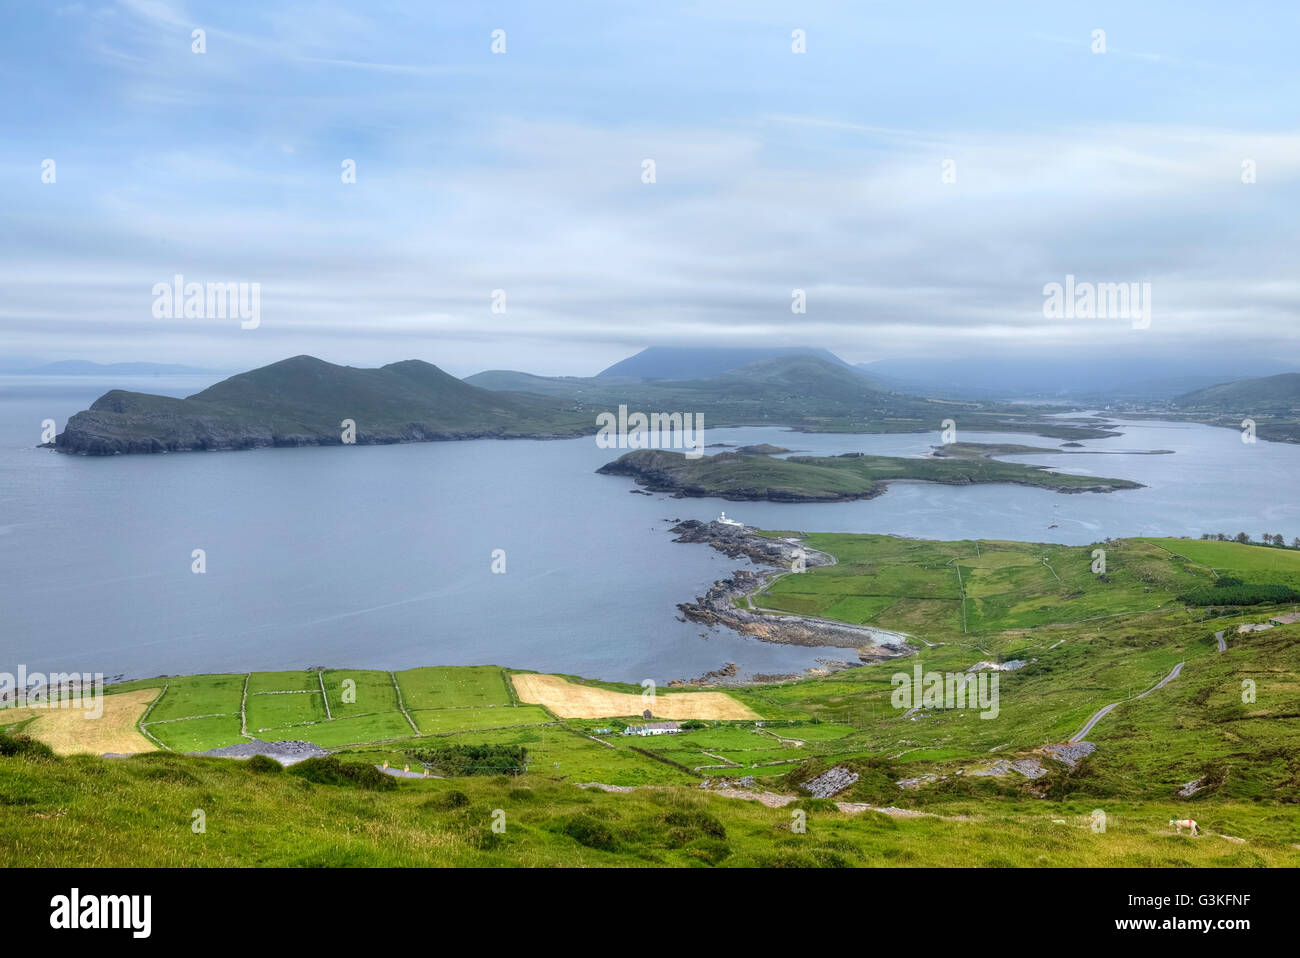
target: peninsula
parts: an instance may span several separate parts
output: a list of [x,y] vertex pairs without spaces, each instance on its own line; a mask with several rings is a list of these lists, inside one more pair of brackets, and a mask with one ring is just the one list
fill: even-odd
[[234,376],[184,399],[112,389],[87,409],[72,416],[54,444],[59,452],[87,455],[245,449],[273,446],[339,445],[351,442],[360,445],[479,438],[552,438],[577,436],[595,432],[594,416],[568,403],[548,397],[489,391],[464,382],[421,360],[406,360],[370,370],[337,365],[303,355]]

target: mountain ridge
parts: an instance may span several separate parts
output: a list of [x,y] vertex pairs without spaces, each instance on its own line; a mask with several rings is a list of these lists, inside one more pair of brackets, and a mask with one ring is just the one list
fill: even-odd
[[651,346],[600,371],[595,378],[618,378],[684,380],[707,378],[732,371],[761,361],[789,356],[810,355],[849,368],[847,363],[828,350],[818,347],[691,347]]

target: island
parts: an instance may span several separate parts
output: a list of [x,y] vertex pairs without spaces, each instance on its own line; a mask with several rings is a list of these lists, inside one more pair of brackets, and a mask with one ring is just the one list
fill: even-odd
[[1103,492],[1142,488],[1142,484],[1128,480],[1058,473],[1036,465],[1003,462],[983,457],[917,458],[875,456],[856,453],[830,457],[799,456],[782,459],[726,452],[690,460],[682,453],[660,450],[634,450],[597,469],[598,474],[629,477],[651,491],[669,493],[676,497],[716,497],[734,501],[833,502],[875,498],[885,492],[890,481],[918,481],[960,485],[994,483],[1026,485],[1064,493]]

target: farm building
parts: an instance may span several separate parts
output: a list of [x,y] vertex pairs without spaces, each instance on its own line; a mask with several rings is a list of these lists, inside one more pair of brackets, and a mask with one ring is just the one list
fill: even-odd
[[663,722],[654,722],[644,725],[627,727],[624,731],[623,735],[645,735],[674,734],[680,732],[680,725],[674,721],[665,721]]
[[1270,618],[1270,623],[1279,626],[1293,624],[1300,622],[1300,613],[1293,613],[1295,612],[1275,616]]

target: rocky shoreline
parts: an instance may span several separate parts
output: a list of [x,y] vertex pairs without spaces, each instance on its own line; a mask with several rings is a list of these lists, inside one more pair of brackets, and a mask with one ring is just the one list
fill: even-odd
[[[745,601],[747,596],[768,586],[777,577],[791,571],[797,559],[802,558],[806,568],[834,564],[833,557],[804,547],[794,538],[774,539],[758,535],[747,527],[695,520],[680,521],[670,530],[678,535],[674,542],[706,544],[731,558],[745,557],[756,564],[770,567],[766,571],[738,570],[729,577],[714,582],[705,595],[690,603],[680,603],[677,607],[687,620],[711,626],[723,626],[767,642],[812,647],[827,646],[856,648],[860,665],[914,654],[904,635],[812,617],[767,613],[737,606],[736,600]],[[826,662],[828,672],[837,666],[850,667],[852,663]]]
[[[68,427],[56,437],[56,442],[40,445],[65,454],[87,456],[103,456],[189,452],[241,451],[266,448],[284,448],[345,445],[337,434],[277,433],[267,425],[228,430],[214,423],[192,424],[169,435],[151,436],[112,434],[105,430],[99,431],[85,419],[86,413],[78,413],[69,420]],[[582,433],[564,434],[515,434],[499,430],[457,431],[451,432],[430,430],[418,424],[412,424],[400,431],[358,434],[353,445],[361,446],[486,439],[512,439],[553,440],[573,438]]]

